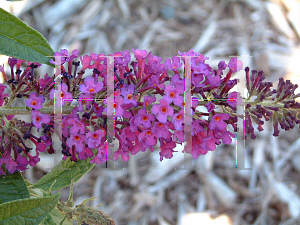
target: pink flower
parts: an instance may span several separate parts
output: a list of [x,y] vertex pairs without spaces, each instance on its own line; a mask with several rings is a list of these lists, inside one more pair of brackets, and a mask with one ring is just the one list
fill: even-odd
[[108,157],[111,153],[111,151],[108,147],[107,149],[107,145],[102,145],[102,146],[98,148],[98,150],[97,155],[91,160],[91,164],[92,163],[100,164],[106,162],[108,158],[107,155]]
[[209,74],[207,77],[207,81],[205,83],[206,85],[210,85],[211,88],[215,88],[219,86],[221,82],[221,77],[218,75],[213,76],[213,74]]
[[174,86],[170,84],[166,87],[165,91],[166,95],[164,95],[163,99],[170,104],[172,102],[176,105],[181,107],[184,100],[182,96],[179,95],[183,93],[182,91],[181,93],[182,89],[181,88],[173,87]]
[[230,116],[228,115],[230,114],[222,113],[218,113],[216,114],[212,117],[210,122],[209,125],[209,129],[213,130],[214,129],[217,127],[219,130],[223,130],[226,129],[227,125],[223,120],[228,120]]
[[73,119],[69,119],[68,122],[71,125],[73,126],[70,128],[70,133],[73,134],[84,134],[85,132],[85,125],[77,119],[75,118],[71,118]]
[[136,126],[138,126],[142,125],[146,128],[150,128],[152,126],[152,122],[155,120],[155,116],[152,114],[149,115],[146,110],[147,109],[140,109],[138,113],[137,117],[134,122]]
[[92,58],[91,60],[91,56],[87,55],[82,56],[84,57],[80,57],[80,59],[82,63],[83,67],[82,68],[83,71],[89,68],[89,69],[93,67],[90,65]]
[[147,52],[146,50],[142,50],[136,49],[135,51],[133,47],[132,52],[133,52],[136,59],[138,60],[142,60],[146,58],[147,56]]
[[157,117],[157,118],[160,122],[165,123],[167,120],[168,116],[172,117],[174,112],[173,108],[163,99],[160,99],[160,105],[157,104],[153,105],[152,109],[152,113],[154,114],[158,114]]
[[5,166],[9,173],[11,173],[11,174],[16,172],[17,170],[18,165],[11,157],[10,160],[9,158],[7,162],[6,160]]
[[103,87],[103,82],[99,81],[96,83],[95,84],[95,79],[92,77],[86,77],[84,81],[85,84],[81,84],[79,88],[80,91],[87,94],[94,94],[100,91]]
[[40,152],[45,152],[45,150],[46,150],[48,146],[44,143],[42,142],[38,143],[37,141],[36,146],[36,150],[38,150]]
[[197,74],[199,73],[192,73],[192,78],[191,76],[192,84],[195,85],[197,87],[202,87],[206,85],[201,82],[204,80],[204,75],[201,73]]
[[180,74],[174,74],[171,80],[171,84],[178,89],[179,92],[182,93],[184,92],[185,86],[184,79],[181,79],[179,75]]
[[[59,102],[57,103],[59,104],[56,106],[60,107],[65,105],[65,101],[72,101],[72,97],[73,98],[71,93],[66,91],[68,90],[68,86],[66,84],[62,84],[61,86],[61,90],[57,90],[53,89],[50,91],[50,98],[53,99],[54,99],[54,95],[55,97],[55,101]],[[62,106],[60,101],[59,101],[59,97],[63,98],[62,99]]]
[[175,142],[171,142],[167,143],[168,142],[163,141],[160,148],[161,148],[161,150],[159,154],[160,154],[160,161],[162,161],[164,157],[168,159],[172,158],[173,156],[173,152],[176,152],[173,150],[176,146],[176,143]]
[[156,135],[152,132],[150,131],[152,130],[143,130],[139,135],[138,137],[139,141],[145,141],[145,144],[148,146],[155,146],[157,143],[157,139]]
[[235,137],[237,136],[229,131],[224,131],[222,134],[222,141],[224,144],[228,144],[232,143],[232,138],[237,138]]
[[[16,157],[15,161],[16,161],[20,168],[21,167],[22,167],[22,170],[26,170],[27,169],[26,167],[28,164],[29,163],[26,157],[24,157],[19,154],[17,154]],[[18,168],[19,171],[21,169],[19,168]]]
[[42,103],[43,104],[45,100],[44,96],[40,95],[41,96],[37,96],[37,93],[33,92],[34,93],[31,93],[29,97],[25,102],[25,103],[27,106],[36,110],[43,108],[43,107]]
[[81,160],[86,160],[88,156],[89,158],[93,157],[94,154],[90,148],[86,147],[85,146],[83,151],[78,153],[78,158]]
[[235,57],[231,58],[228,64],[229,69],[234,73],[235,72],[239,71],[243,69],[243,63]]
[[155,122],[153,127],[152,129],[153,133],[155,133],[158,138],[162,138],[169,139],[171,136],[172,135],[170,131],[169,130],[169,129],[166,124],[159,122]]
[[136,133],[132,132],[130,129],[130,127],[125,127],[122,131],[121,136],[120,134],[120,138],[121,138],[123,143],[126,143],[131,142],[137,139],[137,137]]
[[154,75],[152,76],[148,79],[148,86],[149,86],[155,89],[157,87],[163,90],[165,89],[165,84],[161,83],[160,85],[159,82],[159,77]]
[[151,96],[145,96],[144,98],[144,102],[143,106],[146,107],[156,101],[156,98]]
[[218,65],[218,68],[217,75],[223,75],[223,70],[225,70],[227,66],[228,65],[224,62],[226,61],[220,61]]
[[176,137],[179,141],[180,142],[184,143],[182,142],[184,142],[184,130],[178,131],[179,130],[175,130],[173,137],[173,141],[177,142],[176,139]]
[[92,93],[88,94],[81,93],[79,96],[78,102],[79,106],[78,107],[78,111],[81,112],[83,111],[83,104],[85,104],[87,109],[87,110],[91,108],[91,102],[92,102],[94,97]]
[[36,164],[40,161],[40,158],[37,156],[39,156],[39,152],[36,150],[36,156],[33,156],[28,153],[25,154],[29,157],[29,165],[33,167],[37,165]]
[[216,149],[216,144],[220,144],[221,143],[218,139],[217,140],[214,136],[212,131],[211,130],[207,132],[207,136],[203,138],[201,145],[202,148],[207,150],[212,151]]
[[69,59],[69,63],[70,62],[74,61],[72,60],[78,57],[80,52],[79,51],[78,49],[74,49],[72,52],[72,55],[70,55]]
[[36,128],[40,128],[42,127],[42,123],[47,124],[49,123],[51,118],[50,119],[50,115],[46,114],[41,114],[40,111],[34,110],[32,110],[32,120],[33,124]]
[[93,149],[97,147],[98,147],[98,146],[101,142],[102,137],[106,134],[100,129],[101,130],[97,130],[93,132],[88,132],[86,136],[87,140],[86,142],[89,148]]
[[126,51],[118,52],[114,53],[114,56],[116,56],[115,59],[115,63],[119,65],[121,65],[125,67],[131,60],[130,51],[128,50],[124,50]]
[[172,118],[172,121],[174,125],[176,130],[182,130],[182,125],[184,122],[184,111],[182,108],[178,113],[174,114]]
[[124,98],[124,104],[130,104],[130,103],[134,106],[136,107],[138,104],[138,103],[134,97],[133,95],[135,90],[135,86],[133,84],[129,84],[127,88],[124,86],[121,91],[121,93]]
[[3,100],[4,97],[9,97],[9,94],[4,94],[2,93],[6,90],[4,89],[8,87],[4,86],[6,85],[0,84],[0,107],[1,107],[4,101]]
[[194,120],[192,123],[192,128],[191,133],[193,137],[196,133],[199,133],[204,130],[202,126],[200,124],[199,120]]
[[236,92],[233,92],[229,94],[228,97],[227,103],[231,106],[233,107],[236,106],[240,106],[242,102],[242,97],[241,99],[240,93]]
[[214,110],[215,106],[212,102],[208,102],[205,106],[207,108],[208,112],[212,112],[210,111]]
[[136,125],[135,126],[135,122],[136,116],[135,118],[134,116],[130,118],[129,122],[130,126],[130,130],[133,132],[137,131],[138,129]]
[[176,56],[173,56],[172,59],[173,62],[171,64],[171,59],[167,58],[165,62],[166,66],[167,64],[167,69],[170,70],[177,71],[179,67],[180,68],[182,67],[182,63],[180,63],[180,57]]
[[67,141],[68,146],[69,146],[71,149],[74,144],[75,146],[75,147],[77,151],[78,152],[82,152],[84,149],[84,144],[86,140],[86,136],[81,134],[71,134],[70,138]]
[[101,117],[103,112],[103,107],[98,105],[97,103],[93,103],[93,111],[96,113],[98,117]]

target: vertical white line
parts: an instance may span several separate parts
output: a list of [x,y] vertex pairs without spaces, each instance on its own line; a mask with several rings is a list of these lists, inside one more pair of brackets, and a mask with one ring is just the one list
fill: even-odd
[[192,169],[192,164],[187,163],[186,153],[192,153],[192,142],[191,127],[192,119],[191,114],[192,116],[191,107],[191,56],[185,56],[185,79],[184,77],[185,82],[184,101],[185,101],[184,112],[184,140],[185,144],[184,149],[184,168],[187,169]]
[[[116,149],[113,143],[115,136],[115,110],[113,106],[114,104],[114,60],[113,56],[106,56],[107,60],[107,151],[107,155],[111,150],[112,158],[114,155],[114,153]],[[110,169],[114,169],[115,165],[114,160],[113,163],[114,167]],[[109,163],[108,166],[110,165]]]

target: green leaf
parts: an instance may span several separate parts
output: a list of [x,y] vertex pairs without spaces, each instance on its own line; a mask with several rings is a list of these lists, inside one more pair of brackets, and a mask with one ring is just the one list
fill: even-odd
[[[43,220],[43,225],[53,225],[51,224],[55,225],[60,224],[60,222],[64,219],[64,215],[61,214],[57,208],[53,209],[49,215],[48,213],[48,215],[44,221]],[[73,224],[72,220],[69,220],[65,219],[63,223],[63,225],[73,225]]]
[[53,209],[54,209],[58,202],[60,197],[60,193],[57,193],[56,195],[45,197],[32,198],[17,200],[5,203],[0,205],[0,225],[22,224],[31,225],[36,225],[40,224]]
[[0,198],[2,202],[0,203],[3,203],[19,199],[29,198],[30,196],[25,182],[20,172],[15,172],[14,174],[10,174],[8,171],[4,171],[6,172],[6,176],[0,176]]
[[46,64],[50,65],[54,67],[50,62],[50,58],[46,56],[53,56],[54,52],[49,44],[45,38],[37,31],[29,26],[13,15],[6,11],[0,8],[0,54],[11,56],[16,58],[32,62]]
[[49,213],[42,223],[41,225],[57,225],[55,221],[51,216],[50,213]]
[[[30,187],[35,188],[39,188],[45,191],[48,191],[51,185],[53,184],[51,191],[57,191],[70,185],[73,178],[76,177],[74,181],[75,184],[84,174],[85,174],[93,168],[95,164],[91,164],[90,161],[92,159],[88,158],[87,160],[79,160],[76,162],[70,160],[70,158],[65,159],[67,160],[61,160],[59,164],[52,168],[51,172],[50,172],[44,176],[37,182],[32,186]],[[54,184],[52,183],[56,180]]]

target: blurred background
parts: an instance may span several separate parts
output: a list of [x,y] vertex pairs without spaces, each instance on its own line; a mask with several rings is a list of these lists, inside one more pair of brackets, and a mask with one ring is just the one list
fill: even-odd
[[[105,165],[97,165],[78,182],[74,186],[74,196],[76,204],[89,197],[100,197],[90,202],[90,206],[102,205],[98,208],[112,216],[117,225],[196,225],[200,224],[211,225],[276,224],[289,225],[300,224],[300,174],[299,127],[286,131],[280,129],[280,136],[276,138],[272,137],[273,130],[271,121],[265,123],[263,132],[254,131],[257,136],[256,140],[247,140],[244,145],[237,145],[235,138],[231,145],[220,144],[216,150],[194,160],[189,157],[182,157],[182,146],[178,146],[172,159],[159,162],[159,148],[152,153],[149,151],[132,156],[128,162],[116,161],[117,170],[106,169]],[[209,57],[208,63],[215,69],[219,61],[224,60],[228,63],[230,56],[245,55],[247,60],[244,64],[252,69],[263,70],[267,81],[273,81],[275,88],[281,76],[295,84],[300,82],[299,62],[300,58],[300,0],[271,0],[267,1],[249,0],[155,0],[151,1],[135,0],[26,0],[18,2],[1,1],[0,7],[12,13],[44,35],[54,50],[58,51],[63,48],[68,50],[79,49],[81,54],[100,53],[111,54],[118,51],[137,49],[145,49],[164,59],[192,49]],[[30,168],[23,175],[34,183],[49,171],[49,166],[53,165],[53,159],[45,154],[34,169]],[[235,168],[236,148],[243,148],[245,152],[245,167],[252,170],[239,170]],[[195,170],[179,169],[184,163],[193,163]],[[69,187],[62,190],[61,200],[66,202],[69,192]],[[7,56],[0,56],[0,65],[7,62]],[[48,70],[40,68],[39,72],[42,77]]]

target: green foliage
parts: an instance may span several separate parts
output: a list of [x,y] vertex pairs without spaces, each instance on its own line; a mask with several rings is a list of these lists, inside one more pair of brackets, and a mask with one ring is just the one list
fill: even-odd
[[54,52],[51,47],[47,41],[39,32],[32,28],[16,17],[8,12],[0,8],[0,54],[11,56],[16,58],[32,62],[46,64],[50,65],[54,67],[55,66],[49,63],[50,59],[49,57],[53,56]]
[[6,176],[0,176],[0,197],[1,201],[0,203],[3,203],[19,199],[29,198],[29,192],[27,188],[26,184],[20,172],[16,172],[13,174],[11,174],[6,171]]
[[0,205],[0,225],[22,224],[31,225],[37,225],[41,223],[46,217],[55,207],[59,201],[60,193],[58,193],[52,196],[32,198],[21,199],[8,202],[4,203]]
[[[71,181],[75,176],[76,178],[74,182],[76,182],[85,174],[93,168],[95,164],[90,164],[91,159],[83,160],[79,160],[76,162],[71,161],[69,157],[65,160],[61,160],[61,162],[52,169],[50,173],[49,173],[43,177],[36,183],[31,187],[34,188],[39,188],[45,191],[49,190],[51,185],[53,184],[52,189],[52,191],[57,191],[61,189],[66,187],[71,184]],[[54,184],[52,183],[56,180]]]
[[52,210],[50,214],[48,214],[48,215],[45,220],[44,220],[42,224],[45,225],[56,225],[61,223],[61,221],[63,221],[62,225],[73,225],[73,224],[72,220],[67,220],[65,219],[64,221],[64,216],[61,214],[57,208],[56,208]]

